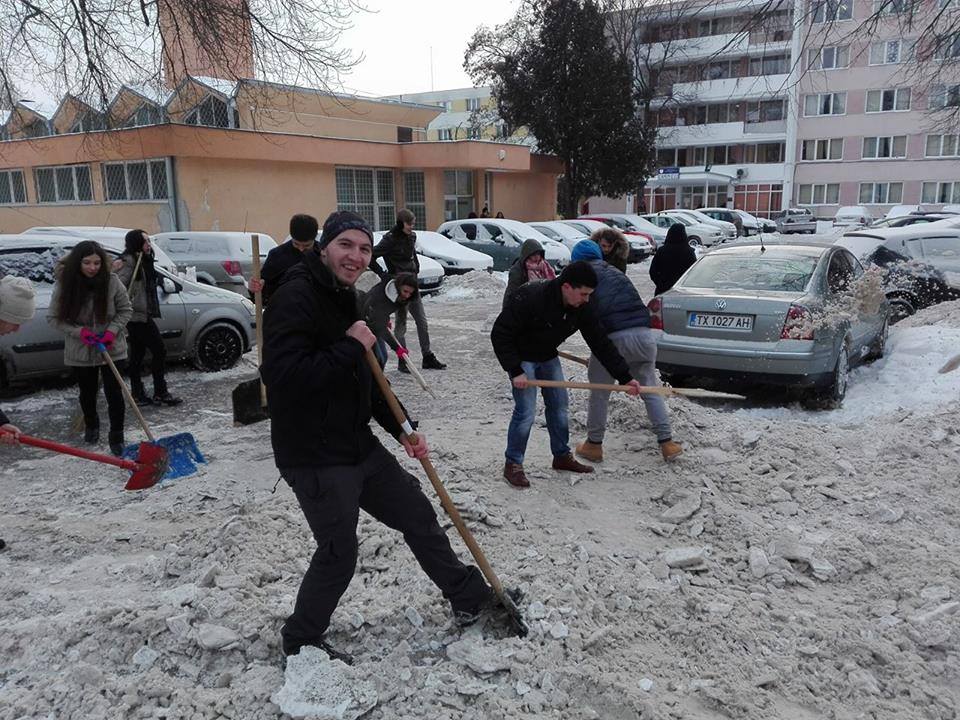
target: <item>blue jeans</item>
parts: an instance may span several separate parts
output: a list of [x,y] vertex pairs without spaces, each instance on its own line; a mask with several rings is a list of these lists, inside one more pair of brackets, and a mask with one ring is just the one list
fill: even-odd
[[[515,406],[508,429],[507,444],[505,455],[507,463],[522,464],[531,429],[536,415],[536,396],[538,388],[532,386],[522,390],[512,387]],[[553,457],[559,457],[570,453],[568,422],[568,396],[565,388],[540,388],[545,402],[545,414]],[[529,379],[553,380],[564,380],[559,357],[545,362],[522,362],[522,368]]]

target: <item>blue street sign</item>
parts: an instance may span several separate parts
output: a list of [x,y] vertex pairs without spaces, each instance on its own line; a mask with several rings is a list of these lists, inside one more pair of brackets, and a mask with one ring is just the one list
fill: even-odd
[[680,167],[664,167],[658,169],[658,174],[664,175],[665,174],[680,174]]

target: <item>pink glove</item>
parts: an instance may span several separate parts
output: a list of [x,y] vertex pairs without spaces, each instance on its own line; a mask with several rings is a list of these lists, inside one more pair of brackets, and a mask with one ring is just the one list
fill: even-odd
[[80,332],[80,339],[85,345],[93,347],[97,345],[100,341],[99,337],[88,328],[83,327]]
[[405,360],[409,355],[409,351],[405,348],[403,346],[399,346],[396,351],[398,358]]
[[99,336],[99,341],[109,349],[112,345],[116,338],[115,334],[110,331],[106,331]]

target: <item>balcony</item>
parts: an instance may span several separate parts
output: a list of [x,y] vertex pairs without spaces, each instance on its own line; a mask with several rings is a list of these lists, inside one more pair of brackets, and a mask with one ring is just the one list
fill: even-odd
[[674,84],[672,90],[673,97],[684,102],[717,102],[756,99],[765,99],[783,94],[788,85],[789,74],[779,74],[777,75],[719,79]]
[[787,123],[784,118],[783,120],[778,120],[759,122],[754,122],[744,121],[742,131],[746,135],[785,135],[787,130]]
[[786,136],[786,121],[775,121],[760,123],[737,122],[714,123],[698,125],[665,127],[658,129],[658,147],[680,147],[747,142],[763,142],[784,140]]

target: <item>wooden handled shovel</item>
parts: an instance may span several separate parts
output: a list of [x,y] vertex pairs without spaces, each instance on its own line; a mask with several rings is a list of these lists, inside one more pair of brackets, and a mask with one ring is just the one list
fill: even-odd
[[[246,425],[269,419],[269,413],[267,403],[266,387],[258,373],[256,378],[239,383],[232,392],[234,425]],[[257,363],[258,370],[262,364],[263,342],[263,315],[262,292],[257,290],[254,294],[255,308]],[[259,235],[255,233],[251,235],[253,279],[259,281],[261,276]]]
[[589,360],[573,354],[562,351],[558,351],[558,356],[565,359],[572,361],[585,366],[589,366]]
[[[514,600],[509,593],[505,591],[498,577],[488,562],[483,552],[467,527],[460,514],[444,487],[429,458],[423,457],[420,461],[444,508],[500,602],[507,611],[512,627],[519,637],[523,637],[528,633],[528,629]],[[366,353],[367,360],[374,377],[396,420],[400,424],[407,439],[415,445],[418,440],[412,427],[382,371],[372,351],[368,349]]]
[[[745,396],[737,394],[714,391],[698,388],[675,388],[663,386],[640,386],[640,394],[653,394],[665,396],[680,396],[725,399],[746,400]],[[605,391],[614,392],[629,392],[630,388],[624,385],[563,381],[528,379],[528,385],[538,387],[548,387]]]
[[[427,391],[434,399],[438,399],[436,395],[430,387],[426,383],[422,375],[419,371],[408,358],[406,361],[406,366],[423,390]],[[391,339],[398,345],[400,345],[392,330],[388,330]]]

